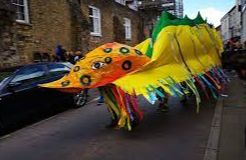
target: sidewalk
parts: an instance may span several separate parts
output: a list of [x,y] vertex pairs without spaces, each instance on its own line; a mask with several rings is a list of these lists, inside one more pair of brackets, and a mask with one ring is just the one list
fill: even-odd
[[235,76],[231,76],[231,81],[228,85],[225,94],[229,95],[228,96],[223,98],[223,104],[221,128],[218,150],[217,160],[246,160],[246,138],[245,140],[246,133],[246,82],[242,80]]

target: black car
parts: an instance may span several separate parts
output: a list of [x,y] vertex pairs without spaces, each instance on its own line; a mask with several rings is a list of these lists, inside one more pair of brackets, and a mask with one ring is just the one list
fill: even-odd
[[[0,82],[0,130],[4,130],[16,128],[18,126],[39,120],[45,117],[53,115],[58,112],[63,111],[69,107],[77,107],[74,103],[74,95],[57,91],[57,90],[38,87],[38,83],[39,84],[47,83],[59,79],[69,72],[73,64],[67,63],[38,63],[21,67],[12,73],[8,72],[8,77],[4,79]],[[5,74],[1,71],[2,75]]]

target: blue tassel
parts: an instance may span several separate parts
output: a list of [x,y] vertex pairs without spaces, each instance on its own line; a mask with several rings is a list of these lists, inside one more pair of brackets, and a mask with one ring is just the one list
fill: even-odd
[[147,87],[146,89],[150,99],[150,103],[153,104],[154,104],[157,99],[156,95],[154,95],[156,94],[152,92],[154,91],[152,91]]
[[218,98],[215,91],[217,90],[215,88],[203,75],[199,75],[199,76],[207,85],[207,86],[210,90],[212,94],[212,95],[216,100]]
[[153,89],[154,89],[155,93],[162,98],[166,97],[165,96],[163,93],[151,85],[148,86]]

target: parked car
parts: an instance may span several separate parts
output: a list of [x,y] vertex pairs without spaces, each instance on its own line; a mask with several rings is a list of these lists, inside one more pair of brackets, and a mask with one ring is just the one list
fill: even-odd
[[51,116],[70,107],[79,107],[74,100],[75,99],[73,94],[65,93],[52,89],[42,88],[37,85],[40,84],[47,83],[59,79],[69,72],[73,64],[67,63],[46,63],[39,63],[23,66],[18,68],[12,72],[7,70],[7,74],[1,71],[2,75],[7,75],[8,77],[4,78],[0,83],[0,130],[6,129],[12,129],[16,127],[27,123],[32,122],[39,120],[43,117]]

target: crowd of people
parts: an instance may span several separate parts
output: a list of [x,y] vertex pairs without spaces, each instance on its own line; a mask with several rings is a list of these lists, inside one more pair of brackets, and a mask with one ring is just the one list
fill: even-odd
[[73,64],[77,63],[75,62],[78,61],[81,57],[82,59],[83,55],[81,51],[80,50],[74,51],[76,52],[72,51],[67,51],[62,47],[63,46],[58,44],[55,49],[55,54],[53,60],[56,62],[69,62]]
[[242,44],[239,39],[235,38],[231,38],[231,39],[226,42],[228,43],[226,43],[224,48],[225,48],[226,51],[235,51],[239,50],[246,49],[246,41]]

